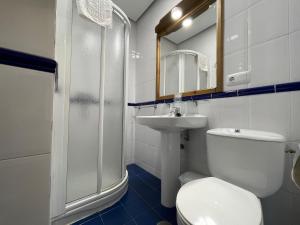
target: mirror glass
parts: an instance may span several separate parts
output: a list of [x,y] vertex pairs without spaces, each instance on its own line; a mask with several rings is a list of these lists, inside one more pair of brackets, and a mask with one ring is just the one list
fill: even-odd
[[217,84],[216,72],[217,50],[217,30],[216,26],[217,18],[217,14],[216,3],[212,3],[208,9],[196,17],[191,17],[184,20],[181,27],[175,31],[167,35],[160,38],[160,95],[163,96],[194,91],[216,88]]

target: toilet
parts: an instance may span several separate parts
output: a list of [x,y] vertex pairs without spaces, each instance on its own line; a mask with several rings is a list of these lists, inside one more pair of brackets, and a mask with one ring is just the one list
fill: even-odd
[[263,225],[263,216],[260,198],[265,198],[275,193],[281,186],[283,181],[284,165],[285,137],[274,133],[243,129],[220,128],[207,131],[207,139],[208,163],[211,173],[215,177],[209,177],[192,181],[182,186],[178,192],[176,201],[177,215],[177,223],[180,225]]
[[179,176],[180,187],[181,187],[186,184],[190,182],[198,179],[202,179],[208,176],[203,175],[196,172],[192,171],[188,171],[184,173]]

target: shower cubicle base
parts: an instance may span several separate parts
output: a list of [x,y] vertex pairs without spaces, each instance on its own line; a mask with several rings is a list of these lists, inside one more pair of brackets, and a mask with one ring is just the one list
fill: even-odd
[[71,224],[79,220],[89,216],[95,213],[107,208],[111,206],[120,200],[124,195],[127,191],[128,185],[128,174],[126,170],[126,175],[120,183],[111,188],[99,194],[88,197],[66,205],[66,212],[58,217],[52,218],[52,225],[60,225]]

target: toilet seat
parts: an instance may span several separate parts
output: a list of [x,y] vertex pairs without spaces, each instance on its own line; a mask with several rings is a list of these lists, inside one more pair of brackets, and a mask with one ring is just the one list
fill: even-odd
[[262,212],[260,200],[252,193],[239,187],[217,178],[213,177],[196,180],[186,184],[179,190],[176,201],[176,205],[178,213],[178,216],[184,224],[193,225],[258,225],[262,224]]

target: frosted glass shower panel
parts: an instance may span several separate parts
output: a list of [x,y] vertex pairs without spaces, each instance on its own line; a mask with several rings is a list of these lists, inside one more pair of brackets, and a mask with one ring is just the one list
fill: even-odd
[[198,81],[199,71],[198,67],[197,56],[192,54],[184,54],[186,55],[182,55],[183,59],[184,75],[183,74],[184,84],[184,92],[190,91],[194,91],[199,89],[198,87],[199,83]]
[[113,29],[107,29],[105,62],[105,71],[104,103],[103,132],[103,145],[102,168],[102,190],[107,189],[117,183],[122,179],[122,172],[123,164],[122,160],[123,152],[123,118],[124,96],[124,72],[125,65],[124,61],[125,55],[125,23],[114,13],[113,20]]
[[93,194],[97,192],[98,170],[99,142],[99,112],[100,72],[101,34],[101,28],[88,20],[78,16],[75,2],[73,8],[72,33],[72,45],[71,68],[69,118],[68,133],[68,152],[67,165],[68,169],[67,174],[67,202],[71,202]]
[[165,83],[165,95],[170,95],[175,93],[179,93],[179,72],[180,74],[179,67],[179,55],[175,54],[173,56],[173,54],[165,57],[165,68],[164,72],[165,80],[164,85]]

